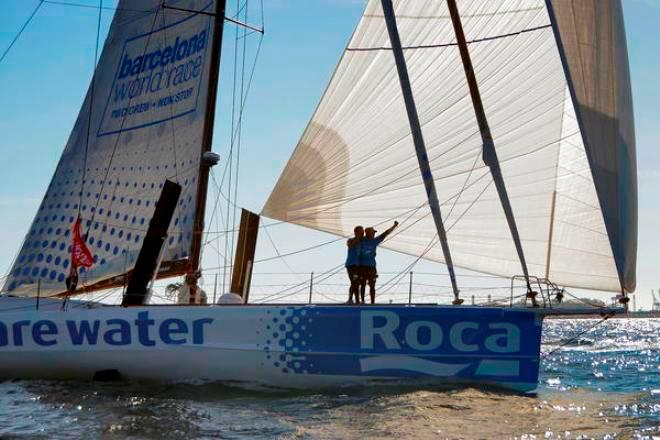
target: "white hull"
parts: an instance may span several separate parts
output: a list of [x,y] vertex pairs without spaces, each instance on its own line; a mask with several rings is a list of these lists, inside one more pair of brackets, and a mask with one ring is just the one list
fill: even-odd
[[73,302],[64,312],[61,301],[42,300],[38,311],[34,299],[0,298],[0,377],[71,379],[91,380],[98,371],[116,370],[123,378],[162,381],[215,381],[241,385],[307,389],[335,387],[386,381],[418,380],[442,383],[492,384],[523,391],[535,389],[538,374],[540,322],[533,311],[509,311],[505,309],[431,306],[415,307],[398,306],[376,307],[362,306],[191,306],[103,307],[84,308]]

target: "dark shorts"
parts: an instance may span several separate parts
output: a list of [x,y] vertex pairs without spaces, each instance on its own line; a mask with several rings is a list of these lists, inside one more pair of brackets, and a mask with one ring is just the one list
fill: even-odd
[[361,266],[359,268],[360,277],[364,280],[367,281],[375,281],[378,276],[377,270],[375,267]]
[[361,267],[359,266],[350,266],[346,267],[349,278],[352,284],[353,283],[361,281]]

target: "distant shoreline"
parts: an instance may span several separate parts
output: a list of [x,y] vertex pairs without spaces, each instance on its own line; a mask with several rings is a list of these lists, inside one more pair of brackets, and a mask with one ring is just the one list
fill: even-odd
[[[631,312],[623,314],[616,314],[608,319],[632,319],[655,318],[660,318],[660,311],[641,311],[637,312]],[[561,316],[553,315],[549,315],[544,319],[602,319],[602,317],[595,315],[567,315]]]

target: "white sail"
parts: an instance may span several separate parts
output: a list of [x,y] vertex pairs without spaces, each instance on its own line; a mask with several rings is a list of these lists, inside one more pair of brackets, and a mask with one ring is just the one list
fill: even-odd
[[[458,1],[472,61],[531,275],[546,277],[561,285],[614,291],[634,289],[634,260],[626,276],[615,261],[636,250],[636,240],[621,247],[611,244],[625,239],[606,224],[612,206],[602,201],[588,146],[618,151],[619,144],[585,144],[585,120],[580,123],[572,89],[586,78],[568,80],[560,44],[563,36],[553,22],[553,13],[544,0]],[[265,216],[340,235],[350,234],[354,225],[385,225],[397,218],[402,224],[384,247],[436,261],[444,261],[439,243],[432,244],[436,233],[419,171],[380,0],[370,1],[320,103],[263,210]],[[395,11],[413,91],[448,235],[449,245],[455,266],[503,276],[521,274],[520,263],[489,171],[482,161],[482,144],[446,1],[395,1]],[[626,228],[636,227],[636,204],[628,204],[634,212],[618,212]],[[627,173],[622,187],[635,191],[635,174]],[[629,156],[634,171],[634,137],[626,136]],[[613,83],[622,95],[630,94],[629,83]],[[613,118],[632,120],[631,111],[617,113]],[[623,32],[621,19],[613,23],[619,35]],[[620,8],[609,8],[605,13],[620,14]],[[619,70],[628,69],[627,62],[620,61]],[[617,200],[623,200],[628,195],[621,190]],[[594,64],[593,70],[613,68]],[[620,165],[610,164],[616,174]],[[581,62],[596,63],[595,57]]]
[[[177,261],[182,268],[190,251],[200,164],[202,133],[207,99],[213,16],[164,9],[160,0],[137,1],[121,0],[118,6],[92,82],[73,130],[47,191],[3,290],[17,295],[36,295],[39,282],[42,296],[63,292],[70,263],[71,228],[80,211],[87,244],[94,255],[94,265],[87,271],[81,270],[79,287],[110,279],[132,270],[164,181],[169,179],[181,184],[183,190],[169,230],[160,270],[167,270]],[[188,0],[184,2],[168,1],[168,5],[209,12],[214,12],[215,0]]]

